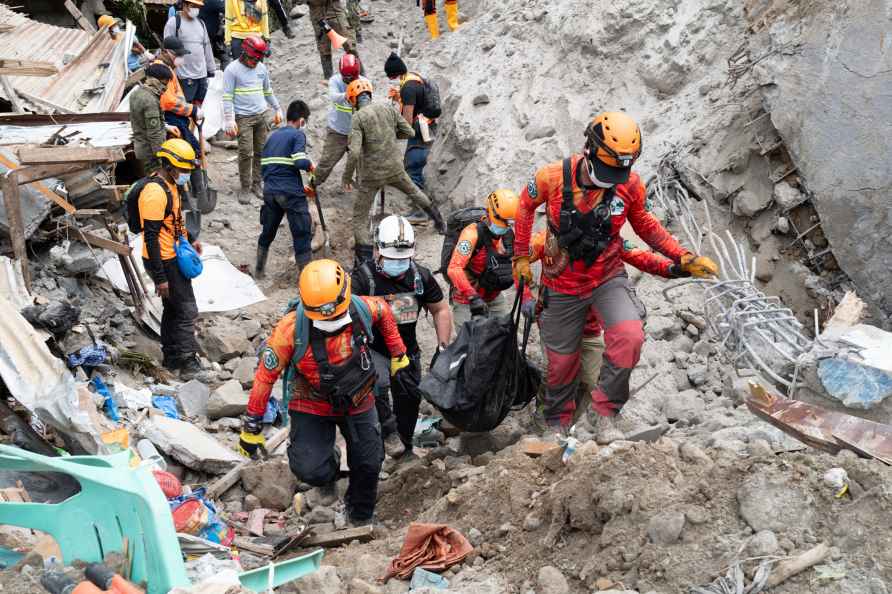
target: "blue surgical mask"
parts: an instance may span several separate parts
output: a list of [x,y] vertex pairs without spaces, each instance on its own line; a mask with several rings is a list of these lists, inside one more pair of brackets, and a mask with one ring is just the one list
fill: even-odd
[[491,233],[495,235],[500,236],[506,234],[511,227],[503,227],[496,225],[492,223],[488,223],[488,227]]
[[183,186],[189,182],[190,180],[190,174],[188,173],[179,173],[178,178],[177,176],[176,184],[179,186]]
[[380,269],[383,274],[389,277],[394,278],[398,277],[404,274],[409,270],[410,264],[410,259],[396,259],[382,258],[380,265]]

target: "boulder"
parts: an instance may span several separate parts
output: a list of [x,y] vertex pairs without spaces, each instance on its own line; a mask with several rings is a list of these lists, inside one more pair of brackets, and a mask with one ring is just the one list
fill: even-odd
[[647,530],[648,535],[652,542],[658,545],[668,545],[676,543],[679,539],[684,528],[685,522],[685,513],[675,511],[658,514],[650,519]]
[[772,200],[772,195],[744,189],[739,192],[733,199],[733,211],[735,215],[743,217],[752,217],[769,206]]
[[203,348],[209,360],[224,363],[229,360],[240,356],[244,353],[253,350],[247,338],[244,329],[237,325],[231,323],[210,327],[200,334]]
[[802,193],[796,188],[785,181],[781,181],[774,186],[774,200],[783,211],[788,211],[803,203],[808,200],[808,196]]
[[702,416],[705,406],[699,391],[695,390],[685,390],[681,392],[667,394],[663,402],[663,413],[670,422],[682,420],[689,422]]
[[207,416],[208,412],[207,406],[210,393],[208,386],[197,380],[193,379],[188,382],[177,387],[176,396],[181,410],[186,417]]
[[298,481],[291,471],[285,457],[280,457],[264,462],[247,465],[241,469],[241,480],[245,490],[258,499],[261,507],[277,510],[285,510],[291,505],[293,496],[298,486]]
[[224,446],[210,435],[191,423],[174,419],[161,415],[156,415],[138,424],[137,433],[148,439],[161,451],[193,470],[215,474],[224,473],[245,460],[234,451]]
[[244,389],[249,389],[253,386],[255,373],[258,363],[258,357],[245,357],[239,360],[238,364],[232,372],[234,379],[239,381]]
[[740,515],[754,531],[769,530],[777,531],[804,530],[811,527],[815,520],[815,506],[814,499],[806,485],[798,485],[791,482],[788,477],[769,477],[762,474],[753,474],[738,488],[737,495]]
[[237,379],[230,379],[215,390],[211,395],[207,402],[207,417],[212,420],[224,417],[235,417],[245,413],[249,399],[249,395],[243,390],[242,385]]
[[553,566],[543,566],[538,573],[537,580],[540,594],[568,594],[570,590],[567,580],[560,570]]

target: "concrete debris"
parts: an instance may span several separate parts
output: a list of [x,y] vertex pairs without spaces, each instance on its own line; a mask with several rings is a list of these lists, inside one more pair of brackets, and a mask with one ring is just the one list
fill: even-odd
[[650,520],[647,530],[648,535],[652,542],[661,545],[668,545],[676,543],[680,538],[685,525],[685,514],[678,512],[667,512],[655,516]]
[[240,477],[245,490],[257,499],[261,507],[277,510],[283,510],[288,509],[292,502],[293,495],[298,485],[298,481],[290,470],[286,458],[277,458],[265,462],[246,465],[241,470]]
[[231,323],[227,323],[205,329],[200,335],[201,344],[208,358],[212,361],[223,363],[240,356],[252,349],[243,329],[238,325]]
[[736,493],[741,516],[754,531],[769,530],[780,532],[793,525],[806,529],[811,527],[815,520],[813,495],[806,489],[775,478],[769,478],[759,474],[754,474],[746,479]]
[[231,379],[226,382],[213,391],[206,403],[206,415],[212,420],[224,417],[236,417],[245,413],[249,399],[249,395],[243,390],[241,382],[236,379]]
[[148,439],[160,450],[190,469],[220,475],[245,460],[234,451],[224,446],[210,435],[191,423],[169,418],[162,415],[154,415],[140,423],[137,427],[138,434]]
[[802,193],[786,181],[775,184],[773,198],[782,211],[786,212],[802,204],[808,200],[808,196]]
[[258,357],[244,357],[239,360],[234,370],[232,370],[233,378],[241,383],[242,386],[247,390],[253,386],[254,378],[258,363]]
[[193,379],[186,383],[181,385],[176,388],[176,396],[180,408],[187,417],[208,416],[208,403],[210,392],[208,386],[197,380]]
[[540,594],[569,594],[570,588],[566,578],[560,570],[553,566],[548,565],[540,568],[537,579]]
[[663,413],[670,422],[678,421],[693,422],[699,420],[705,409],[705,405],[698,390],[686,390],[682,392],[667,394],[663,406]]
[[733,199],[733,211],[735,215],[743,217],[752,217],[769,206],[772,200],[772,195],[746,190],[741,190]]
[[50,249],[50,259],[57,271],[61,274],[68,276],[73,276],[85,274],[94,274],[99,268],[100,264],[96,258],[88,247],[79,243],[72,243],[66,240]]

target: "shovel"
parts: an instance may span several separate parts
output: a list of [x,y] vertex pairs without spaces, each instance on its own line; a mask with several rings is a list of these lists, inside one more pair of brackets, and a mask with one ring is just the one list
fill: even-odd
[[197,210],[202,214],[209,214],[215,209],[217,201],[217,190],[210,187],[210,182],[207,173],[207,165],[206,156],[204,150],[204,143],[203,126],[199,125],[198,127],[200,151],[201,169],[198,175],[194,176],[193,185],[193,190],[195,194]]
[[330,238],[328,229],[325,221],[323,212],[315,179],[313,179],[310,186],[313,192],[314,200],[316,206],[323,232],[324,241],[323,248],[323,255],[327,258],[331,256]]

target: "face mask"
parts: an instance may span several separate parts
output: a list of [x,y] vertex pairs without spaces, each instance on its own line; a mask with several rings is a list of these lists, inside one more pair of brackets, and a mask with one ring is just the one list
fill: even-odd
[[189,7],[186,11],[189,17],[194,19],[198,17],[200,9],[199,8],[195,8]]
[[190,181],[190,174],[188,173],[179,173],[179,174],[177,178],[176,183],[179,187],[184,185]]
[[394,278],[398,277],[406,273],[410,267],[410,259],[398,259],[382,258],[380,265],[380,269],[383,274],[389,277]]
[[614,186],[616,184],[601,181],[596,177],[594,169],[592,162],[588,159],[586,159],[587,170],[590,177],[594,185],[600,188],[604,189],[608,189]]
[[342,317],[332,320],[313,320],[313,326],[324,332],[331,333],[338,331],[352,322],[352,321],[348,311]]
[[183,57],[178,56],[174,58],[174,62],[173,62],[175,67],[179,67],[183,65],[185,60]]
[[510,227],[503,227],[496,225],[492,223],[488,223],[488,227],[491,233],[498,236],[505,235],[508,231]]

